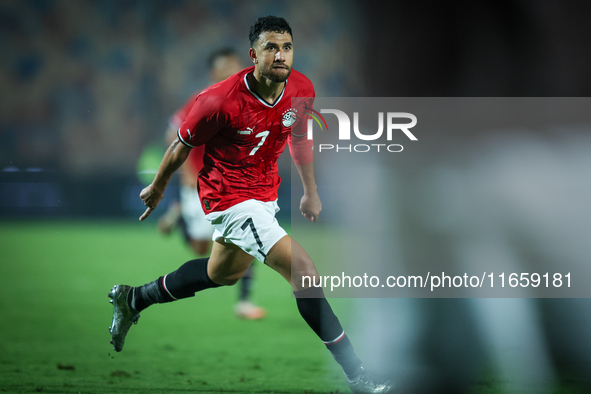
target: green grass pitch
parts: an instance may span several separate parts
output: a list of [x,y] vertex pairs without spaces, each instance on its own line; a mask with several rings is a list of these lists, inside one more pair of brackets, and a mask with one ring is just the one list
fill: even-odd
[[[262,321],[251,322],[237,319],[232,310],[237,294],[237,288],[220,288],[198,293],[194,298],[164,305],[156,305],[143,312],[138,325],[131,328],[123,353],[113,352],[108,331],[113,310],[106,294],[114,284],[123,283],[133,285],[143,284],[175,269],[192,256],[177,234],[167,237],[160,236],[152,222],[61,222],[57,221],[23,222],[0,222],[0,306],[2,313],[0,324],[0,392],[15,393],[342,393],[349,392],[341,371],[325,348],[299,315],[288,285],[279,275],[256,261],[254,301],[268,309],[268,317]],[[501,393],[492,376],[474,382],[473,392],[480,394]],[[346,327],[348,322],[347,312],[350,300],[332,299],[331,304]],[[556,393],[571,394],[580,392],[562,387]]]
[[34,392],[57,393],[202,393],[217,392],[250,393],[324,393],[349,391],[341,372],[321,343],[299,315],[288,284],[276,272],[257,262],[253,300],[268,309],[268,316],[262,321],[242,321],[232,315],[238,288],[228,287],[198,293],[196,297],[171,304],[157,305],[143,312],[138,325],[131,328],[123,351],[117,354],[112,348],[108,331],[113,310],[106,294],[115,283],[138,285],[148,282],[175,269],[193,256],[175,233],[169,238],[158,235],[153,223],[49,222],[5,222],[0,225],[1,270],[0,304],[2,312],[0,327],[0,392],[25,393]]

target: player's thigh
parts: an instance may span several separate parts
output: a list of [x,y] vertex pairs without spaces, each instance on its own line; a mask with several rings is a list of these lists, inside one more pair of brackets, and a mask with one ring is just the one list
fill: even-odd
[[237,245],[226,242],[222,239],[217,239],[213,244],[211,255],[208,262],[208,274],[211,280],[218,284],[229,285],[235,284],[243,275],[252,263],[254,259],[252,256],[240,249]]
[[[305,288],[303,278],[310,277],[314,282],[319,275],[312,260],[305,250],[293,239],[287,235],[282,238],[270,249],[265,262],[268,265],[284,277],[287,281],[291,283],[293,290],[300,290]],[[311,281],[306,281],[307,285]]]

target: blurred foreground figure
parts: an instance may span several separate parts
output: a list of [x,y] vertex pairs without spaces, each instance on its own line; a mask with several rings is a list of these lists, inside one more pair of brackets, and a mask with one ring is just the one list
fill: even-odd
[[[591,245],[587,238],[591,231],[591,181],[591,141],[588,124],[538,133],[519,130],[497,131],[496,136],[477,136],[469,140],[434,143],[432,157],[413,158],[412,181],[403,172],[406,165],[388,166],[391,191],[381,193],[391,204],[391,210],[384,222],[389,223],[388,233],[397,235],[385,247],[384,255],[396,256],[391,259],[412,266],[427,260],[435,262],[438,272],[455,273],[474,271],[502,273],[571,273],[571,297],[585,297],[579,292],[591,278],[589,260]],[[478,384],[488,385],[486,371],[494,376],[494,385],[509,393],[553,393],[562,377],[581,392],[591,392],[591,336],[587,333],[591,322],[591,302],[589,298],[547,298],[543,289],[530,287],[530,298],[502,298],[509,290],[506,281],[504,289],[498,287],[497,298],[417,299],[357,299],[358,321],[372,321],[373,325],[364,325],[358,329],[367,340],[362,346],[377,357],[375,361],[383,373],[392,373],[400,389],[413,393],[471,393]]]

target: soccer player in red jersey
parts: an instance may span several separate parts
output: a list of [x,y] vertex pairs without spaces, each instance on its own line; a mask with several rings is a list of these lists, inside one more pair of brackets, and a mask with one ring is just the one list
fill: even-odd
[[320,338],[343,369],[350,387],[354,393],[389,393],[394,389],[390,382],[366,371],[354,352],[352,345],[326,299],[321,287],[303,287],[302,276],[319,277],[314,264],[304,249],[279,226],[275,217],[278,207],[276,202],[279,183],[277,160],[287,142],[304,187],[304,195],[300,202],[300,211],[309,221],[316,222],[322,207],[317,191],[313,172],[312,142],[305,133],[304,107],[312,105],[314,90],[311,82],[302,74],[292,69],[293,57],[293,34],[284,18],[260,17],[251,28],[249,54],[254,65],[201,92],[178,132],[178,137],[166,151],[154,181],[139,194],[147,207],[140,220],[147,218],[162,200],[166,186],[172,175],[186,159],[192,148],[205,144],[204,166],[198,177],[199,194],[204,212],[215,228],[211,257],[188,261],[177,270],[143,286],[115,285],[109,294],[115,307],[110,330],[115,351],[122,351],[126,334],[133,323],[137,323],[140,311],[155,303],[163,303],[194,296],[197,291],[236,283],[256,257],[283,276],[292,286],[300,314]]
[[[203,167],[203,158],[205,151],[205,144],[192,149],[187,159],[180,169],[180,202],[173,203],[168,210],[158,221],[158,227],[163,233],[168,234],[172,226],[179,224],[183,231],[186,241],[197,256],[202,256],[209,252],[214,229],[209,221],[205,218],[205,214],[202,209],[197,189],[197,175]],[[212,53],[208,60],[208,66],[210,73],[210,80],[214,83],[221,82],[244,68],[242,63],[236,52],[230,48],[222,48]],[[233,309],[238,317],[250,320],[261,319],[266,316],[266,309],[256,305],[250,300],[254,266],[251,265],[240,280],[238,286],[238,301]],[[191,110],[201,91],[192,95],[169,119],[169,126],[166,132],[167,144],[172,143],[177,137],[177,131]]]

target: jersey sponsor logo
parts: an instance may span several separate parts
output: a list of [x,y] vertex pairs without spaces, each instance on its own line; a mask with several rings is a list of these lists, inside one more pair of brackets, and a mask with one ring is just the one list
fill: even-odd
[[284,127],[290,127],[296,122],[297,118],[297,110],[291,108],[282,114],[282,123]]
[[238,134],[245,135],[249,135],[253,133],[254,132],[254,128],[247,127],[247,130],[241,130],[237,131]]

